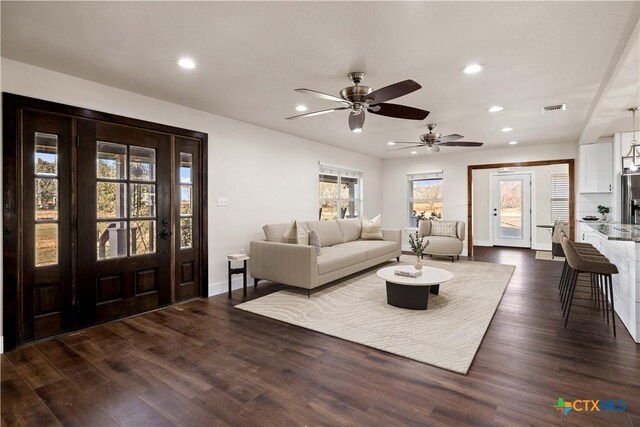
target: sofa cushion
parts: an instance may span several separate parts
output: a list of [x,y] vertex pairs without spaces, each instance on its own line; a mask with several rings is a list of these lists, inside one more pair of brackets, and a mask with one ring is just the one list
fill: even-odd
[[365,251],[367,260],[369,260],[387,254],[392,255],[398,248],[398,242],[379,240],[359,240],[357,241],[347,242],[333,246],[336,248],[344,248]]
[[321,275],[362,262],[366,261],[366,252],[360,250],[349,248],[342,248],[334,246],[324,247],[323,246],[321,255],[317,257],[318,267],[318,273]]
[[290,223],[290,224],[288,228],[284,233],[282,237],[282,243],[296,244],[298,239],[297,232],[297,227],[296,222],[295,220]]
[[312,221],[306,222],[307,228],[311,231],[315,231],[320,240],[322,247],[335,245],[336,244],[345,242],[343,235],[336,221],[334,220],[330,220],[326,221]]
[[361,223],[360,219],[341,219],[336,221],[346,242],[356,241],[360,239],[361,231]]
[[457,221],[433,221],[431,225],[431,236],[439,236],[452,237],[457,238]]
[[282,242],[284,233],[288,230],[291,224],[287,223],[280,224],[267,224],[263,226],[263,230],[265,235],[265,240],[272,242]]
[[419,232],[419,236],[427,236],[431,234],[431,231],[432,223],[431,219],[425,219],[420,221],[419,222],[418,228]]
[[363,240],[383,240],[384,238],[382,232],[381,214],[370,220],[363,216],[362,223],[361,236],[359,237]]
[[429,241],[424,253],[427,254],[458,255],[462,252],[463,242],[456,237],[436,236],[426,236],[425,241]]

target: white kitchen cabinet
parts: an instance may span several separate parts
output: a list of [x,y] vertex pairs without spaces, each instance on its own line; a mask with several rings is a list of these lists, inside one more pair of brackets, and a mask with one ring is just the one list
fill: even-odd
[[575,240],[581,242],[585,242],[590,243],[595,246],[598,241],[599,241],[597,232],[586,223],[582,221],[577,222],[578,227],[576,228],[578,232],[576,233]]
[[586,144],[580,145],[580,160],[579,193],[611,193],[613,189],[613,146],[611,142],[602,142],[604,143]]

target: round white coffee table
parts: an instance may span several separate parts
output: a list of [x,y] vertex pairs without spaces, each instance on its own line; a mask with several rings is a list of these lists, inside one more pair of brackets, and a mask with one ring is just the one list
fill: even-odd
[[400,265],[383,268],[377,271],[377,276],[385,280],[386,282],[387,303],[397,307],[416,310],[427,310],[429,295],[431,293],[438,295],[440,285],[453,279],[454,275],[449,271],[439,268],[423,266],[421,276],[415,278],[402,276],[394,274],[396,270],[409,271],[416,271],[412,265]]

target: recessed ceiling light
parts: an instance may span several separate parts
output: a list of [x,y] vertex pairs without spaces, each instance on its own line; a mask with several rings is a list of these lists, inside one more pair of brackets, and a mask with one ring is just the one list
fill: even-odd
[[417,151],[411,151],[412,156],[413,155],[417,154]]
[[357,129],[353,129],[352,132],[359,133],[363,132],[362,131],[362,128],[355,128]]
[[178,61],[178,65],[183,68],[188,69],[194,69],[196,66],[195,62],[192,59],[188,58],[180,58]]
[[500,130],[503,132],[509,132],[513,131],[513,128],[511,127],[504,127]]
[[388,144],[386,145],[392,146],[396,144],[395,142],[391,141],[390,141],[386,143]]
[[463,68],[463,72],[466,74],[474,74],[480,72],[484,68],[482,65],[478,64],[471,64]]
[[518,141],[511,141],[507,144],[511,145],[515,145],[518,144]]
[[487,110],[492,113],[493,113],[502,111],[504,108],[500,106],[492,106]]
[[299,104],[301,105],[297,105],[295,108],[296,111],[303,112],[307,111],[308,109],[305,105]]

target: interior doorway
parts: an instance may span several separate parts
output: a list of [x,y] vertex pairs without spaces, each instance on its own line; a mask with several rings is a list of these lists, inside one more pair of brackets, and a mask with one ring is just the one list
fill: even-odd
[[9,94],[3,94],[4,120],[4,270],[3,332],[6,349],[38,339],[154,309],[187,299],[207,296],[207,253],[206,194],[207,176],[205,167],[207,134]]
[[492,234],[492,244],[496,246],[519,247],[531,248],[531,174],[511,174],[507,175],[491,174]]
[[[473,255],[474,247],[476,243],[481,246],[492,246],[493,234],[476,230],[479,219],[482,224],[487,224],[486,229],[492,224],[493,213],[489,191],[490,185],[485,185],[486,190],[483,194],[479,189],[482,183],[476,175],[483,174],[488,181],[491,170],[495,169],[495,173],[501,172],[512,175],[527,172],[527,168],[531,169],[545,166],[561,168],[563,177],[558,183],[557,187],[563,189],[564,200],[558,201],[550,199],[546,201],[550,218],[546,219],[540,215],[536,216],[535,209],[532,214],[530,229],[532,234],[540,238],[541,234],[548,233],[548,229],[538,228],[537,224],[549,223],[553,217],[561,217],[569,223],[571,239],[574,235],[575,221],[574,215],[575,171],[574,159],[549,160],[473,165],[467,166],[467,187],[468,213],[467,218],[468,234],[467,243],[469,256]],[[486,216],[486,221],[480,220],[482,215]],[[535,237],[533,241],[535,247]],[[547,235],[546,239],[551,238]]]

